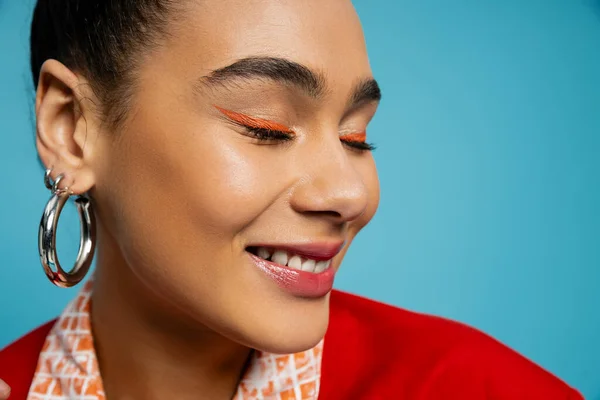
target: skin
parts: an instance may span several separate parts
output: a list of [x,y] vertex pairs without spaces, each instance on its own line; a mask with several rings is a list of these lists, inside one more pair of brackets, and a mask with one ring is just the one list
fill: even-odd
[[[172,20],[169,38],[152,52],[144,54],[127,120],[116,132],[105,125],[85,76],[52,59],[43,65],[36,101],[38,151],[45,166],[53,166],[53,178],[62,173],[74,194],[90,192],[98,222],[97,270],[91,307],[94,339],[108,399],[197,398],[198,392],[211,399],[231,399],[251,349],[279,353],[293,353],[313,347],[323,338],[328,324],[329,295],[315,299],[296,297],[278,287],[252,264],[244,248],[253,243],[345,242],[345,247],[334,259],[331,267],[337,269],[354,236],[372,219],[379,201],[379,185],[372,153],[349,148],[342,140],[364,141],[365,131],[377,108],[377,100],[366,101],[349,109],[348,104],[357,83],[372,77],[359,20],[349,0],[246,0],[190,2],[185,13]],[[253,57],[280,57],[299,63],[321,74],[326,87],[321,97],[312,95],[293,85],[267,79],[247,79],[208,85],[203,77],[242,58]],[[222,109],[291,129],[295,139],[282,143],[260,143]]]
[[9,398],[10,392],[10,388],[4,381],[0,379],[0,400],[6,400]]

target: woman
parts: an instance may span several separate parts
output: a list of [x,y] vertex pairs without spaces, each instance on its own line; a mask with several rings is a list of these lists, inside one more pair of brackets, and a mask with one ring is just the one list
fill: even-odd
[[[582,397],[554,376],[480,332],[451,321],[404,311],[332,290],[334,277],[353,238],[374,216],[379,196],[377,174],[365,132],[382,95],[371,73],[359,21],[349,0],[221,0],[217,1],[171,0],[39,0],[34,11],[31,40],[31,67],[36,88],[37,150],[47,170],[46,183],[52,193],[40,226],[40,254],[47,276],[58,286],[73,286],[84,278],[95,250],[97,266],[95,275],[59,319],[40,328],[1,351],[0,376],[11,386],[14,399],[262,399],[574,399]],[[67,197],[74,196],[82,218],[82,246],[74,269],[68,274],[61,269],[54,244],[57,217]]]

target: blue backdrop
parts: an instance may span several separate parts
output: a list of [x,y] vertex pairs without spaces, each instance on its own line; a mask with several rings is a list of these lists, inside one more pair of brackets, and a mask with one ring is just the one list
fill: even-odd
[[[337,287],[415,310],[442,315],[472,324],[508,344],[556,374],[594,400],[600,399],[600,300],[600,0],[509,0],[485,1],[463,0],[356,0],[356,5],[364,24],[374,73],[384,89],[384,100],[369,135],[380,146],[376,153],[383,188],[380,212],[351,249],[337,283]],[[42,171],[36,159],[33,137],[32,98],[27,56],[31,0],[0,1],[0,174],[0,347],[60,312],[75,292],[54,288],[46,281],[37,257],[37,227],[48,194],[42,183]],[[79,230],[75,212],[71,206],[61,222],[59,245],[66,264],[75,257]]]

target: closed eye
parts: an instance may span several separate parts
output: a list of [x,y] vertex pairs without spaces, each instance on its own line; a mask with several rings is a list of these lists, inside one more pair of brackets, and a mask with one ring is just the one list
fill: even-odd
[[376,147],[372,144],[366,142],[366,132],[360,132],[358,133],[352,133],[341,135],[340,138],[341,142],[347,146],[355,150],[362,151],[373,151]]
[[247,131],[249,136],[261,141],[288,141],[294,139],[294,134],[292,133],[279,130],[275,130],[263,127],[260,127],[244,125],[243,126]]
[[219,107],[215,105],[214,107],[232,122],[244,128],[246,135],[263,142],[279,142],[292,140],[295,136],[295,133],[289,128],[281,124],[271,121],[246,115]]

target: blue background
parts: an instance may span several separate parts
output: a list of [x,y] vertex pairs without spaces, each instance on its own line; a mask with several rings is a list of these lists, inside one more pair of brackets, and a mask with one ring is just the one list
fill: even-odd
[[[373,69],[384,90],[384,100],[369,135],[380,146],[376,153],[382,185],[382,200],[379,213],[350,251],[336,285],[341,288],[410,309],[446,316],[479,327],[534,360],[583,392],[590,399],[600,399],[600,242],[600,1],[594,0],[428,0],[362,0],[354,2],[364,23]],[[37,227],[48,194],[42,183],[42,172],[35,155],[32,112],[32,94],[27,56],[31,0],[0,1],[0,170],[2,174],[0,205],[0,347],[59,313],[75,292],[52,287],[45,279],[37,257]],[[74,209],[69,206],[59,228],[59,250],[65,264],[74,259],[79,230]]]

